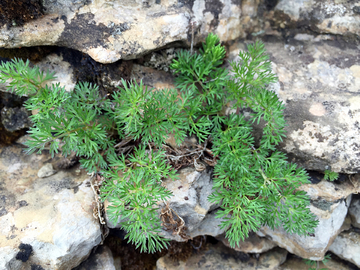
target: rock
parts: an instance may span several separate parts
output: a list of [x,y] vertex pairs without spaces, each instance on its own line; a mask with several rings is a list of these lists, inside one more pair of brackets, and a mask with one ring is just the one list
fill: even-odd
[[90,269],[95,270],[119,270],[115,267],[114,263],[114,259],[111,251],[109,247],[105,246],[99,246],[98,248],[97,246],[95,253],[90,256],[87,260],[83,262],[77,267],[71,270],[86,270]]
[[216,245],[207,244],[206,249],[201,249],[198,253],[194,253],[190,258],[185,261],[173,261],[167,256],[161,258],[156,262],[157,270],[177,270],[186,269],[190,270],[201,269],[215,270],[222,269],[240,269],[244,270],[261,269],[276,270],[286,259],[287,253],[285,250],[278,248],[273,249],[260,255],[258,259],[255,258],[245,253],[239,252],[226,247],[219,243]]
[[12,132],[26,128],[32,127],[32,123],[29,117],[30,114],[28,110],[23,107],[17,108],[19,107],[13,107],[15,108],[9,107],[3,107],[1,111],[1,121],[6,130]]
[[74,77],[74,69],[69,62],[64,60],[62,54],[59,55],[54,53],[46,56],[46,57],[36,64],[42,71],[55,72],[56,79],[47,84],[55,84],[59,83],[60,86],[65,88],[67,91],[71,91],[75,88],[76,80]]
[[[353,186],[353,185],[350,181],[338,182],[331,182],[323,180],[316,184],[305,184],[298,188],[299,190],[303,190],[310,196],[311,200],[316,201],[320,200],[325,201],[332,203],[335,203],[348,197],[352,194],[360,191],[360,189]],[[314,174],[313,173],[309,173],[310,177]]]
[[[271,42],[265,43],[265,47],[273,63],[273,69],[279,79],[279,83],[272,85],[272,89],[276,92],[285,105],[284,117],[287,122],[286,137],[279,148],[288,154],[290,161],[298,164],[309,170],[323,171],[327,169],[348,174],[360,173],[360,147],[358,141],[360,134],[359,124],[360,114],[360,58],[357,46],[338,41],[301,42],[290,39],[287,45],[280,42]],[[244,48],[243,44],[235,44],[230,49],[230,61],[240,50]]]
[[343,226],[349,205],[350,205],[352,193],[358,192],[358,189],[354,187],[350,181],[345,181],[341,183],[328,182],[328,181],[323,180],[316,184],[309,184],[303,185],[298,189],[305,191],[310,197],[311,203],[310,210],[319,218],[319,224],[315,231],[314,235],[304,237],[286,233],[281,227],[273,230],[267,227],[262,227],[258,233],[261,237],[267,236],[279,246],[285,248],[290,252],[303,258],[307,258],[313,260],[322,260],[324,255],[336,237],[343,229],[347,229],[349,226]]
[[360,19],[357,13],[358,8],[355,2],[338,1],[334,0],[326,1],[304,0],[300,1],[294,0],[280,0],[276,6],[274,14],[271,20],[276,27],[285,28],[298,28],[302,26],[305,26],[318,33],[326,33],[338,35],[351,35],[355,36],[360,34]]
[[312,260],[322,260],[327,250],[339,233],[340,233],[347,213],[348,207],[351,201],[351,194],[346,198],[335,200],[327,200],[322,198],[323,194],[320,192],[315,196],[309,193],[311,200],[310,210],[316,215],[319,222],[318,226],[315,229],[315,233],[308,236],[301,236],[294,234],[286,233],[282,227],[276,228],[273,230],[267,226],[263,226],[257,233],[260,237],[268,237],[278,245],[286,249],[290,252],[304,258]]
[[[38,178],[37,174],[40,167],[51,158],[48,154],[34,155],[24,155],[22,147],[7,147],[0,150],[0,269],[61,269],[72,269],[81,263],[89,254],[93,248],[101,242],[101,232],[99,223],[93,216],[93,207],[94,195],[88,183],[88,177],[83,170],[81,175],[75,175],[76,168],[65,172],[61,171],[46,178]],[[55,161],[61,157],[56,156]]]
[[[250,236],[243,241],[240,241],[239,245],[235,246],[234,250],[248,253],[262,253],[267,251],[277,246],[274,242],[264,237],[260,237],[256,234],[250,231],[249,235]],[[218,240],[222,242],[225,246],[230,247],[229,241],[225,238],[225,234],[217,237]]]
[[[310,270],[310,265],[306,264],[307,260],[301,258],[293,255],[288,254],[286,261],[281,265],[279,266],[278,270]],[[355,270],[355,269],[344,262],[339,260],[335,258],[331,258],[325,263],[319,260],[319,264],[318,269],[337,270]],[[316,267],[316,263],[315,265],[312,265],[312,268]],[[313,262],[317,263],[316,261]]]
[[53,165],[50,163],[48,163],[46,164],[40,168],[40,169],[37,174],[39,178],[44,178],[55,174],[57,172],[53,169]]
[[329,248],[329,250],[341,258],[355,264],[358,267],[360,267],[360,234],[358,230],[349,230],[343,232],[338,235],[333,243]]
[[[207,199],[212,191],[212,180],[210,176],[210,173],[205,170],[201,172],[196,171],[193,167],[188,167],[179,171],[179,179],[174,181],[169,179],[162,182],[164,186],[173,193],[173,196],[167,201],[171,209],[184,220],[187,230],[186,232],[187,236],[193,238],[200,235],[205,235],[218,236],[225,231],[219,227],[222,220],[215,218],[217,205],[209,202]],[[188,240],[177,235],[173,235],[171,231],[163,230],[162,235],[170,239],[178,241],[185,241]],[[120,218],[118,223],[114,225],[107,220],[107,225],[111,228],[120,228]],[[165,207],[164,203],[159,202],[160,209]]]
[[[174,194],[168,201],[171,209],[184,219],[188,235],[193,238],[199,235],[207,235],[216,236],[224,232],[219,227],[221,220],[215,218],[217,205],[209,202],[207,198],[212,192],[212,181],[210,172],[205,171],[199,172],[191,167],[183,169],[179,171],[179,180],[171,181],[173,180],[167,180],[162,183]],[[165,237],[179,241],[185,241],[180,236],[171,234],[173,232],[165,232]],[[161,205],[163,208],[165,205]]]
[[353,198],[351,204],[349,208],[349,215],[351,219],[351,225],[357,228],[360,228],[360,197],[357,193],[357,195],[353,195]]
[[43,4],[45,9],[44,16],[35,20],[28,21],[24,26],[12,27],[2,26],[0,33],[0,47],[11,48],[49,45],[54,46],[63,46],[81,51],[89,55],[96,61],[102,63],[113,63],[121,59],[134,59],[155,49],[163,47],[173,42],[181,42],[190,45],[192,32],[195,37],[194,44],[201,42],[209,31],[218,35],[223,42],[246,36],[248,31],[261,31],[256,17],[257,11],[257,4],[252,1],[245,1],[241,2],[220,0],[216,1],[144,1],[140,0],[119,2],[114,0],[84,1],[56,1],[46,0]]

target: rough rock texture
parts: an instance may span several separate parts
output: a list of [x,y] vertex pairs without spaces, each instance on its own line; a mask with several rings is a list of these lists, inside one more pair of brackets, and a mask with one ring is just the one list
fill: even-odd
[[109,247],[105,246],[98,246],[94,254],[90,254],[92,255],[87,260],[83,262],[77,267],[71,270],[90,270],[88,269],[95,270],[116,270],[121,269],[121,267],[117,269],[114,264],[114,259],[111,251]]
[[346,1],[330,0],[326,1],[318,0],[280,0],[276,6],[275,11],[271,20],[276,28],[309,28],[313,31],[323,33],[343,35],[350,35],[354,36],[360,34],[360,19],[359,12],[360,6],[357,1]]
[[[287,137],[281,146],[281,150],[287,152],[290,160],[299,164],[310,170],[323,171],[328,168],[335,172],[352,173],[360,173],[360,145],[358,140],[360,132],[360,60],[359,49],[354,45],[338,41],[303,42],[290,39],[287,45],[280,42],[265,42],[265,47],[273,63],[273,70],[278,75],[279,83],[273,86],[279,97],[285,103],[285,118],[287,122]],[[230,58],[233,59],[238,54],[239,50],[244,48],[243,44],[237,44],[230,48]]]
[[[306,260],[296,256],[290,256],[289,257],[290,253],[285,261],[286,262],[279,266],[278,270],[309,270],[310,266],[306,264]],[[321,261],[320,260],[318,269],[337,270],[356,270],[356,267],[349,266],[349,265],[338,259],[332,258],[330,258],[325,264]],[[312,269],[316,269],[316,264],[312,266]]]
[[166,256],[161,258],[157,261],[157,270],[180,270],[184,269],[191,270],[203,269],[212,270],[240,269],[245,270],[265,269],[270,270],[274,270],[286,260],[287,251],[279,248],[276,248],[260,255],[257,259],[245,253],[239,252],[219,244],[215,245],[208,244],[205,249],[193,254],[190,258],[185,261],[173,261]]
[[353,198],[351,204],[349,208],[349,215],[351,219],[351,225],[357,228],[360,228],[360,197],[357,193],[357,195],[353,195]]
[[[222,220],[215,218],[217,205],[210,203],[207,199],[212,191],[212,180],[210,176],[210,172],[199,172],[190,167],[179,171],[179,179],[174,181],[170,180],[163,181],[164,186],[174,194],[168,201],[171,209],[183,219],[187,228],[186,233],[188,236],[193,238],[200,235],[206,235],[217,236],[225,232],[219,226]],[[172,234],[172,231],[164,231],[161,233],[166,237],[178,241],[184,241],[188,240],[176,235]],[[120,228],[120,223],[114,225],[109,222],[108,223],[109,228]],[[166,206],[162,203],[160,203],[160,209]]]
[[303,258],[307,258],[313,260],[322,260],[324,255],[337,236],[343,228],[344,221],[351,201],[351,193],[354,191],[349,183],[337,184],[323,181],[315,185],[305,185],[300,187],[307,192],[311,200],[310,210],[317,216],[319,223],[313,235],[305,236],[301,236],[286,233],[282,228],[277,228],[273,230],[266,226],[262,227],[257,233],[260,237],[268,236],[273,241],[290,252]]
[[[262,253],[267,251],[277,246],[274,242],[264,237],[260,237],[256,234],[253,232],[249,232],[249,237],[244,240],[245,241],[240,241],[239,245],[235,246],[234,250],[243,252],[248,253]],[[223,244],[228,247],[231,247],[229,241],[225,238],[225,234],[220,236],[216,237],[218,240],[222,241]]]
[[32,155],[28,156],[23,153],[23,148],[15,147],[0,148],[0,269],[29,269],[36,266],[45,269],[70,269],[80,264],[88,255],[94,246],[98,245],[101,241],[101,234],[99,222],[92,216],[94,195],[87,183],[88,177],[84,172],[80,173],[74,169],[66,172],[60,171],[53,175],[46,178],[38,178],[37,173],[44,163],[52,162],[56,160],[51,160],[49,155]]
[[173,42],[181,41],[189,44],[192,32],[194,32],[196,42],[203,39],[205,33],[212,32],[217,33],[222,41],[232,40],[241,37],[245,37],[250,29],[261,30],[254,27],[258,24],[252,19],[256,15],[258,2],[254,1],[234,1],[222,0],[200,1],[157,0],[145,1],[141,0],[127,1],[102,0],[94,1],[66,1],[62,0],[56,1],[46,0],[44,4],[46,14],[41,18],[27,22],[23,27],[9,27],[3,25],[0,31],[0,47],[11,48],[26,46],[51,45],[63,46],[81,51],[89,55],[98,62],[105,63],[112,63],[120,59],[134,59],[145,53]]
[[339,234],[333,243],[330,247],[329,250],[341,258],[345,260],[349,261],[353,263],[358,267],[360,267],[360,235],[359,230],[348,230],[350,231],[345,231]]
[[32,124],[29,118],[30,114],[28,110],[23,107],[17,107],[13,108],[3,107],[0,115],[2,124],[6,130],[12,132],[18,130],[25,129],[23,128],[28,128],[33,125]]

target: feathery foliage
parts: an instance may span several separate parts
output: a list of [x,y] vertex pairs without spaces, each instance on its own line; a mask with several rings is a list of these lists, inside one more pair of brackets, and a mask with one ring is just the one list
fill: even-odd
[[[171,66],[176,76],[176,89],[155,90],[146,88],[142,83],[122,81],[122,86],[111,97],[99,95],[98,87],[85,82],[77,84],[73,92],[68,92],[58,84],[44,85],[48,81],[54,79],[54,74],[41,72],[20,60],[4,63],[0,67],[0,80],[3,84],[10,79],[9,90],[29,97],[25,105],[27,109],[39,111],[31,117],[34,125],[29,131],[31,139],[27,142],[28,154],[48,148],[52,155],[60,151],[66,156],[73,152],[80,157],[82,166],[89,172],[100,172],[106,179],[101,188],[101,199],[110,202],[106,212],[110,221],[115,224],[120,221],[122,228],[128,232],[126,237],[144,252],[154,252],[167,246],[168,240],[158,235],[162,228],[157,209],[159,201],[165,201],[171,197],[171,192],[161,185],[163,179],[176,179],[176,174],[165,158],[164,145],[168,134],[174,134],[177,144],[181,144],[186,136],[195,135],[199,141],[209,143],[216,158],[214,169],[214,193],[210,195],[209,200],[219,205],[217,216],[222,219],[221,227],[226,230],[226,235],[232,247],[245,239],[251,231],[255,231],[265,224],[271,227],[283,226],[287,232],[305,235],[313,232],[318,223],[308,207],[310,202],[305,192],[296,190],[300,185],[308,182],[308,176],[305,170],[286,161],[286,155],[275,148],[285,136],[284,106],[273,92],[266,89],[267,85],[278,80],[271,70],[271,64],[261,41],[248,46],[248,52],[239,52],[240,61],[231,63],[232,74],[222,67],[226,51],[216,35],[210,34],[197,55],[182,50]],[[252,123],[265,123],[260,141],[255,142]],[[239,113],[241,108],[251,108],[253,112],[248,119]],[[233,104],[231,109],[237,113],[225,114],[228,104]],[[129,147],[120,151],[118,146],[130,143]]]

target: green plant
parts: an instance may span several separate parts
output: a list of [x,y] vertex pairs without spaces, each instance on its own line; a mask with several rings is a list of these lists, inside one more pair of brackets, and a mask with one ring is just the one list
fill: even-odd
[[[39,112],[31,117],[34,125],[29,131],[31,139],[27,143],[29,153],[48,149],[52,155],[60,151],[66,156],[73,151],[80,157],[82,166],[90,172],[100,172],[106,180],[101,187],[101,199],[110,202],[106,212],[111,222],[116,223],[120,219],[122,228],[128,232],[126,237],[143,251],[153,252],[167,246],[167,240],[159,236],[162,225],[157,213],[158,202],[167,200],[171,195],[160,183],[167,178],[176,179],[176,174],[165,157],[165,141],[168,134],[173,134],[179,145],[187,135],[195,135],[204,149],[212,146],[214,169],[214,192],[208,199],[219,204],[218,218],[223,218],[222,228],[227,229],[226,235],[232,247],[247,237],[250,230],[257,231],[262,224],[273,228],[282,225],[286,231],[304,235],[314,232],[317,222],[308,207],[310,202],[306,193],[295,189],[304,183],[309,183],[305,170],[287,162],[284,154],[275,149],[284,136],[283,106],[274,92],[265,89],[268,84],[276,81],[276,76],[272,74],[269,60],[262,43],[258,42],[248,46],[248,52],[239,52],[240,61],[232,64],[234,76],[230,76],[222,66],[226,52],[215,35],[209,34],[198,55],[183,50],[171,66],[176,75],[176,89],[153,90],[135,82],[122,82],[122,87],[109,98],[100,96],[97,87],[88,83],[79,83],[71,94],[58,85],[45,86],[44,82],[54,78],[53,74],[44,74],[20,60],[4,63],[0,67],[0,82],[12,79],[9,89],[20,95],[29,95],[25,107]],[[254,142],[252,123],[265,122],[261,141]],[[250,107],[253,112],[249,120],[240,114],[240,108]],[[229,115],[224,113],[229,103],[236,112]],[[171,209],[167,206],[167,212],[171,214]]]
[[[328,268],[318,268],[320,267],[319,265],[319,261],[316,261],[305,259],[304,260],[307,265],[309,265],[309,269],[307,270],[328,270]],[[331,257],[331,255],[330,254],[326,254],[324,257],[324,258],[321,262],[325,265],[329,260]]]
[[330,170],[325,170],[324,175],[324,180],[334,181],[338,179],[339,175],[339,174]]

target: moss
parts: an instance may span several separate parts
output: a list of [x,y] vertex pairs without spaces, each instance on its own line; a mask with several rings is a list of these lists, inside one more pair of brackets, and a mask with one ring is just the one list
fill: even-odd
[[0,3],[0,24],[4,25],[5,24],[9,26],[21,26],[25,23],[32,20],[36,19],[40,17],[44,14],[44,8],[41,0],[2,0]]

